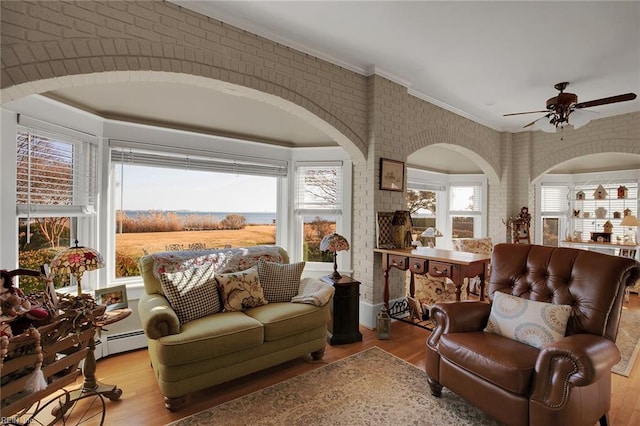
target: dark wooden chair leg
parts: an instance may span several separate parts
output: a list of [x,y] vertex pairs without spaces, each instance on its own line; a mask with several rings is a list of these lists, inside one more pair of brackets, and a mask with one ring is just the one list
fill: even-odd
[[428,383],[430,387],[431,393],[433,396],[437,397],[441,397],[442,393],[442,390],[443,386],[438,382],[430,377],[428,377]]

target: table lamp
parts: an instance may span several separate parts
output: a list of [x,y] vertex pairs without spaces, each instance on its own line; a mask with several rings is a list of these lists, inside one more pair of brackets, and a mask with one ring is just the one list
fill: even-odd
[[335,280],[341,279],[342,277],[337,270],[337,252],[342,251],[349,250],[349,244],[346,238],[336,233],[333,233],[328,235],[323,238],[320,244],[320,250],[332,252],[334,257],[334,272],[330,277]]
[[433,227],[428,227],[421,235],[421,237],[429,239],[428,242],[428,246],[432,248],[435,247],[435,238],[438,237],[442,237],[443,235],[437,228]]
[[51,268],[54,273],[59,274],[63,273],[73,275],[77,282],[77,291],[78,296],[82,294],[81,279],[84,272],[98,269],[104,267],[104,261],[101,255],[96,250],[86,247],[78,246],[78,241],[76,238],[75,243],[75,247],[71,247],[62,251],[55,256],[51,263]]
[[624,233],[624,242],[630,244],[635,244],[635,232],[632,228],[640,227],[640,220],[638,220],[636,216],[630,214],[626,214],[623,218],[620,224],[620,226],[626,227],[630,228]]

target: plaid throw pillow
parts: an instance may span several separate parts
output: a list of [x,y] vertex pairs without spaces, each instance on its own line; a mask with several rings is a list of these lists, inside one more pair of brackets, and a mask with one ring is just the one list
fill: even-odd
[[293,264],[283,264],[265,261],[260,259],[257,266],[259,279],[264,292],[265,297],[270,303],[281,302],[290,302],[293,297],[297,295],[300,285],[300,278],[306,262],[301,262]]
[[221,305],[216,283],[214,276],[214,266],[211,262],[184,271],[169,273],[161,273],[159,277],[163,291],[177,315],[181,324],[219,312],[221,309]]

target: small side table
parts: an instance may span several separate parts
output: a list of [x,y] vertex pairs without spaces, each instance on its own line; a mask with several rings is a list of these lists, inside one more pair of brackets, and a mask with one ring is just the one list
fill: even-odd
[[328,276],[323,276],[321,279],[325,282],[333,285],[335,289],[333,301],[332,318],[328,326],[328,341],[330,345],[346,344],[355,342],[362,341],[362,335],[359,330],[359,290],[360,282],[348,276],[343,275],[339,280],[335,280]]
[[[122,390],[115,385],[105,384],[97,381],[95,376],[96,368],[96,361],[94,352],[96,343],[95,336],[90,339],[88,346],[89,350],[84,361],[83,368],[84,382],[81,388],[71,393],[71,400],[77,399],[81,399],[96,393],[104,396],[113,401],[118,400],[122,394]],[[127,308],[118,309],[104,313],[102,317],[96,319],[97,332],[105,326],[117,322],[126,318],[131,315],[131,309]]]

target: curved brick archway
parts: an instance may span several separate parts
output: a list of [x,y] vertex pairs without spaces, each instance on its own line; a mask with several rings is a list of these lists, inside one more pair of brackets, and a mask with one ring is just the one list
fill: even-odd
[[575,159],[580,157],[594,154],[621,153],[633,155],[638,157],[638,162],[640,165],[640,145],[634,145],[629,143],[629,139],[619,138],[608,140],[604,145],[601,140],[596,140],[580,145],[580,155],[576,155],[576,151],[575,147],[571,146],[556,150],[542,158],[537,160],[532,170],[532,183],[534,183],[552,169],[557,166],[567,161]]
[[[496,169],[495,165],[488,161],[480,154],[472,148],[477,145],[477,141],[473,139],[469,140],[466,136],[461,133],[451,129],[445,128],[433,128],[421,132],[411,137],[407,148],[407,152],[412,153],[430,146],[440,146],[458,152],[472,160],[480,168],[487,178],[490,184],[498,184],[500,180],[499,177],[500,170]],[[499,147],[497,153],[493,160],[499,159]]]
[[164,1],[88,2],[21,1],[17,2],[2,2],[2,72],[0,80],[2,104],[30,95],[67,87],[122,81],[177,79],[183,84],[204,85],[208,81],[232,84],[264,95],[261,99],[300,116],[318,126],[345,149],[356,163],[363,162],[367,152],[367,120],[366,77],[222,22]]
[[285,111],[319,129],[344,149],[356,163],[364,161],[364,154],[352,141],[335,127],[324,119],[301,106],[277,96],[239,85],[204,77],[178,73],[153,71],[107,71],[107,72],[68,76],[39,81],[35,83],[27,83],[2,90],[1,98],[3,103],[21,97],[53,90],[86,85],[125,82],[163,82],[175,84],[184,84],[218,91],[233,90],[236,95],[252,99],[258,102],[267,103]]

